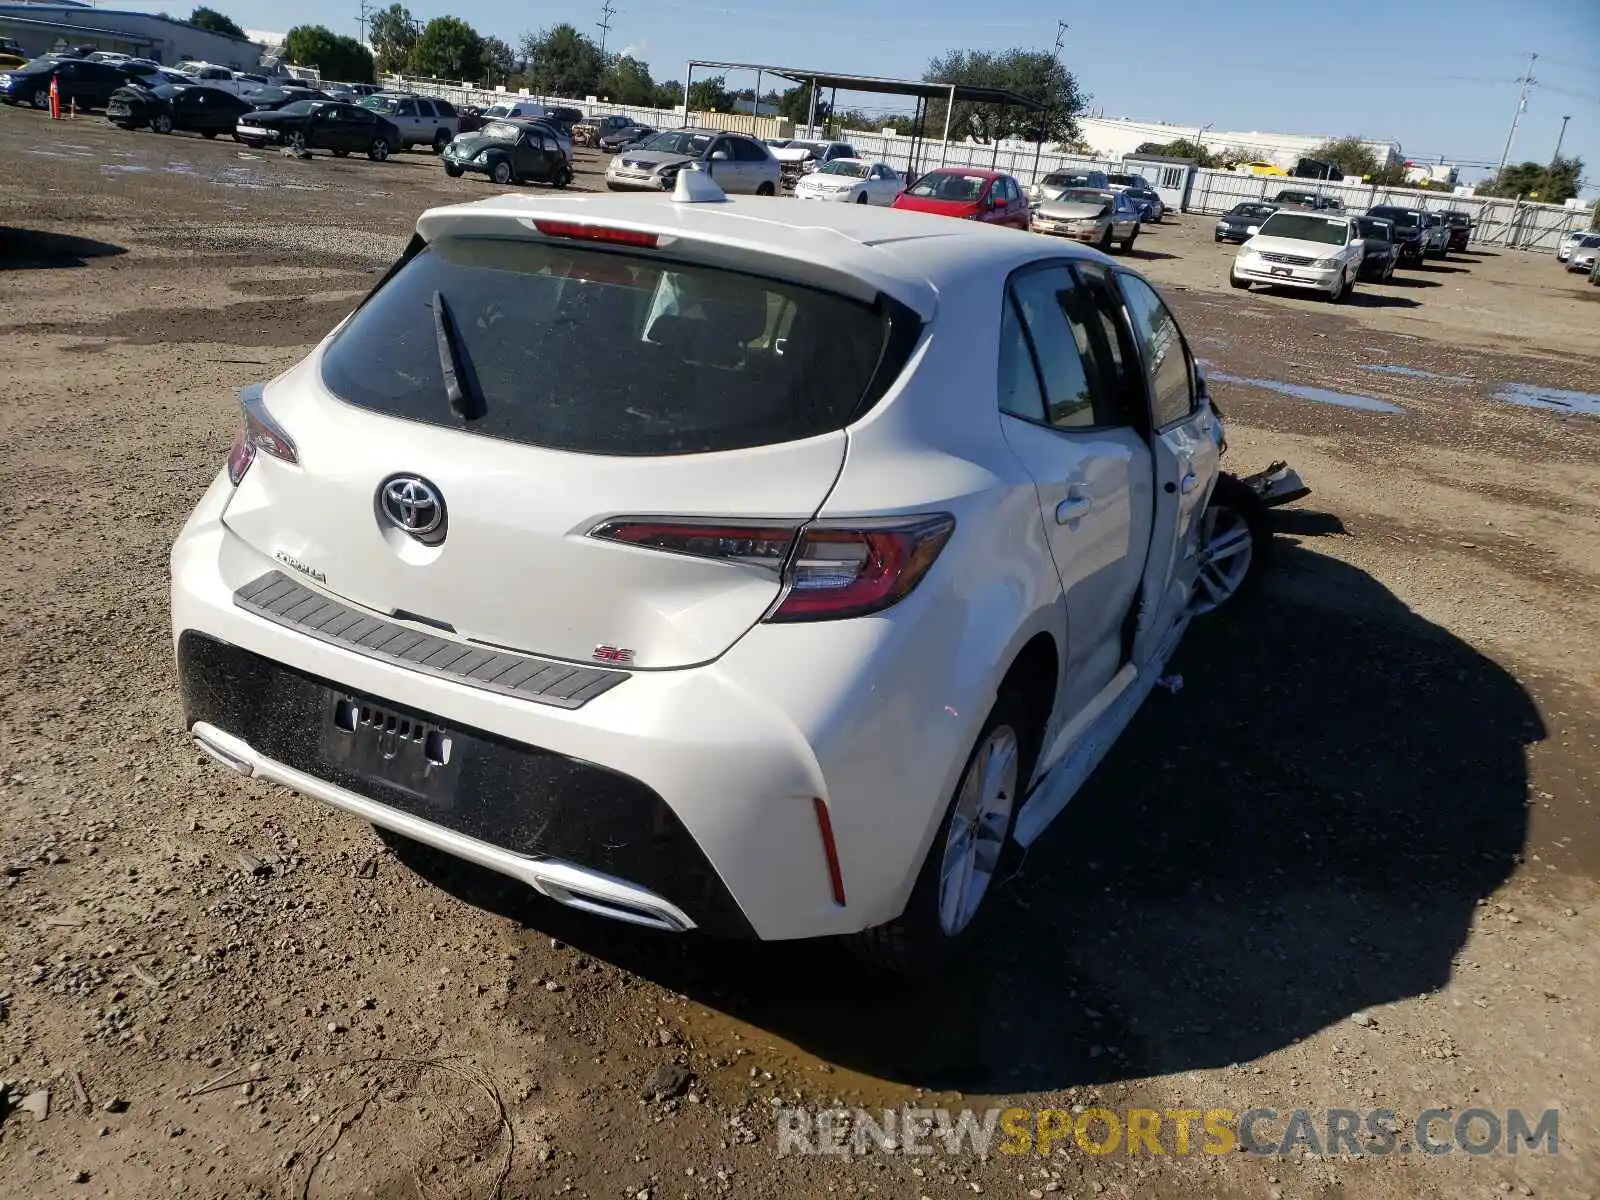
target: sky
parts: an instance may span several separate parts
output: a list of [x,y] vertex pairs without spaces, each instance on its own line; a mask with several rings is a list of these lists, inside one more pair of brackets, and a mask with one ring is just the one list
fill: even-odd
[[[775,63],[816,70],[919,78],[932,57],[948,49],[1054,48],[1059,20],[1068,21],[1060,53],[1096,109],[1107,115],[1226,130],[1361,136],[1399,141],[1407,159],[1495,165],[1503,152],[1530,51],[1538,54],[1510,160],[1550,160],[1565,114],[1570,116],[1561,152],[1584,157],[1587,198],[1600,197],[1600,0],[1229,0],[1070,4],[1017,0],[991,7],[962,0],[813,0],[796,6],[768,0],[614,0],[608,49],[630,51],[660,80],[682,78],[688,58]],[[535,7],[503,0],[412,1],[414,16],[456,15],[516,46],[523,33],[566,21],[598,39],[602,0],[558,0]],[[357,34],[357,3],[336,20],[325,0],[210,0],[245,27],[283,31],[297,23],[326,23],[339,32]],[[888,97],[844,97],[840,106],[892,112],[904,107]],[[185,0],[136,1],[125,6],[182,12]],[[731,88],[754,86],[755,79],[728,75]]]

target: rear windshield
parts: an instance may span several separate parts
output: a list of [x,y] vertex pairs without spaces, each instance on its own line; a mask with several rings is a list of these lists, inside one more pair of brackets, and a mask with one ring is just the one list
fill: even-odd
[[[331,392],[354,405],[397,417],[553,449],[612,456],[660,456],[734,450],[821,435],[848,425],[875,377],[891,331],[891,317],[871,306],[825,291],[742,273],[628,253],[510,239],[437,240],[402,267],[353,317],[326,350],[321,374]],[[466,423],[455,415],[447,398],[435,294],[444,300],[464,390],[481,398],[484,416]]]
[[1423,219],[1423,214],[1415,210],[1408,210],[1390,206],[1379,206],[1369,210],[1369,215],[1394,221],[1397,225],[1408,226],[1418,225]]

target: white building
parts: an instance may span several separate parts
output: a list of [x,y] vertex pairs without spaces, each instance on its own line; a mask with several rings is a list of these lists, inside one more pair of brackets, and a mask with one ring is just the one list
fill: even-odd
[[[1180,138],[1192,142],[1196,141],[1211,153],[1232,152],[1253,160],[1275,163],[1287,170],[1293,169],[1298,160],[1331,139],[1330,135],[1307,135],[1201,129],[1202,123],[1179,125],[1126,118],[1080,117],[1078,121],[1082,136],[1098,157],[1119,158],[1136,150],[1139,145],[1152,142],[1165,144]],[[1403,162],[1399,142],[1391,140],[1365,140],[1361,143],[1374,151],[1380,166],[1394,165]]]

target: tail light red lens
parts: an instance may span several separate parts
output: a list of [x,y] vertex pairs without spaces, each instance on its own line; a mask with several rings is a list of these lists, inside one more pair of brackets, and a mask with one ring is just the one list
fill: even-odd
[[767,621],[787,622],[858,617],[892,607],[912,591],[936,560],[954,529],[954,518],[944,514],[923,517],[844,525],[817,523],[804,529],[786,574],[787,589]]
[[862,521],[816,522],[803,526],[787,522],[726,523],[715,521],[622,518],[602,523],[589,536],[647,549],[762,567],[782,577],[783,590],[777,603],[764,620],[783,623],[856,617],[889,608],[909,594],[933,564],[954,529],[954,518],[944,514]]
[[241,423],[228,454],[227,469],[231,484],[238,486],[259,451],[289,463],[298,463],[297,450],[292,440],[272,418],[262,402],[260,384],[240,390]]

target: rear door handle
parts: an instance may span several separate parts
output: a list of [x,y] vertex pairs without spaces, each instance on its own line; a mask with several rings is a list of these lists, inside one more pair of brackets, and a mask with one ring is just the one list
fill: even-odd
[[1092,500],[1086,497],[1076,496],[1061,500],[1056,509],[1056,519],[1059,524],[1068,524],[1084,517],[1090,512],[1093,506]]
[[1198,476],[1192,472],[1184,474],[1180,481],[1180,491],[1186,495],[1192,492],[1198,484]]

